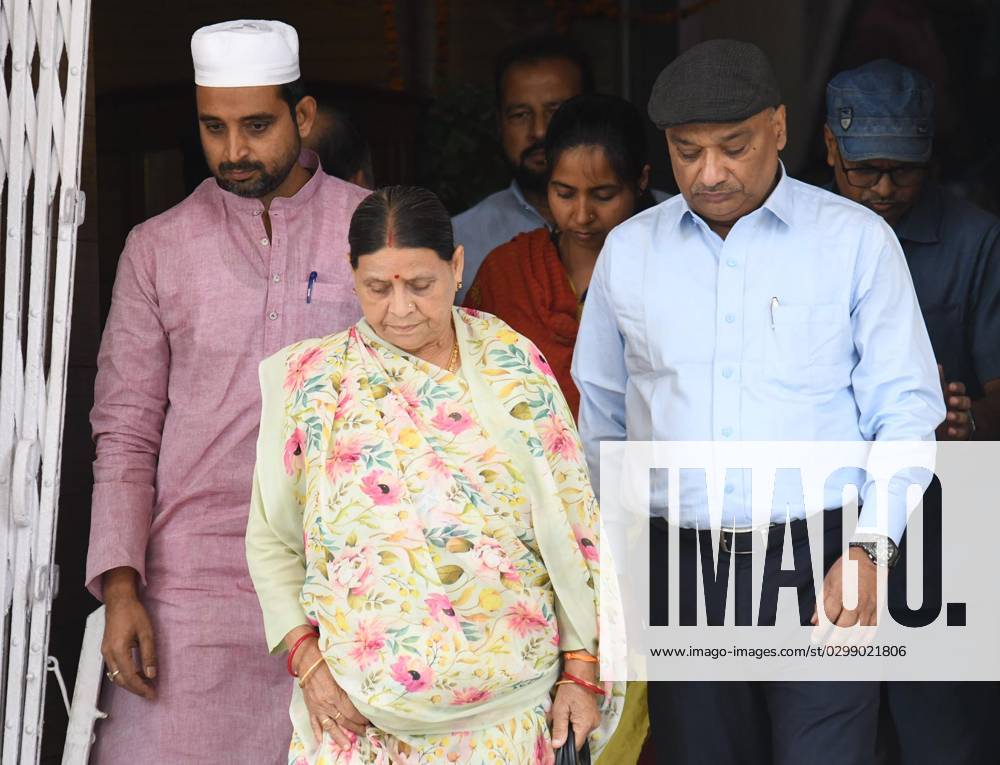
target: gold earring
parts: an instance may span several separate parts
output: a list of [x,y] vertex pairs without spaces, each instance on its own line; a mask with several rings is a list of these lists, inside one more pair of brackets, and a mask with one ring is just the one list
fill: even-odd
[[460,279],[457,283],[457,289],[462,289],[463,285],[463,283]]

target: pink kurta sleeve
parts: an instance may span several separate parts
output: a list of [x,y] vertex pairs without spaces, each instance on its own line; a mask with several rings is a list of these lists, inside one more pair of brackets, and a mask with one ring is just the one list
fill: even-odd
[[167,337],[161,322],[155,286],[155,265],[139,231],[131,232],[118,266],[109,317],[102,337],[95,388],[95,403],[90,417],[96,448],[90,541],[86,573],[87,588],[97,597],[101,597],[101,575],[110,569],[126,565],[135,569],[145,583],[146,548],[153,511],[158,457],[165,414],[170,355]]

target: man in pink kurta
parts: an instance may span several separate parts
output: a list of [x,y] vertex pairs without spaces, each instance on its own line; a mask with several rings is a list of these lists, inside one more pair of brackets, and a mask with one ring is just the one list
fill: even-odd
[[[177,206],[133,229],[119,263],[111,310],[102,340],[92,422],[97,451],[86,586],[98,597],[107,596],[109,626],[103,650],[109,671],[100,706],[110,717],[97,726],[95,763],[248,764],[286,762],[291,726],[288,716],[291,682],[281,658],[267,656],[261,613],[245,561],[244,544],[260,410],[257,364],[265,357],[295,341],[339,331],[360,318],[347,257],[347,228],[354,209],[368,192],[322,173],[314,154],[303,152],[282,179],[251,139],[241,140],[240,118],[228,119],[225,103],[202,99],[208,89],[199,88],[198,99],[205,151],[214,175]],[[294,151],[315,102],[305,98],[284,115],[299,128],[283,150]],[[108,581],[124,572],[136,596],[111,601]],[[130,668],[111,644],[125,638],[144,649]],[[127,671],[138,685],[142,693],[127,690]],[[280,132],[281,114],[269,128]]]

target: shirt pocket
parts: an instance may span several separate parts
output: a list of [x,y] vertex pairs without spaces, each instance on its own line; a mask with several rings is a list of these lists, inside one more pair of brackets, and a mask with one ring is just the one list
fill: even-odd
[[[301,312],[296,333],[297,339],[322,337],[339,332],[349,327],[361,317],[361,310],[356,297],[353,293],[353,282],[335,277],[331,279],[325,274],[319,274],[312,285],[312,289],[308,291],[308,277],[300,283],[301,297],[294,296]],[[309,302],[305,301],[308,292]]]
[[347,298],[341,299],[324,299],[318,300],[314,298],[311,303],[304,305],[299,334],[300,339],[324,337],[342,331],[355,323],[361,316],[361,311],[356,300]]
[[765,373],[777,383],[840,388],[849,383],[850,370],[853,366],[853,344],[848,311],[838,304],[816,304],[812,305],[774,305],[771,311],[771,325],[765,344]]

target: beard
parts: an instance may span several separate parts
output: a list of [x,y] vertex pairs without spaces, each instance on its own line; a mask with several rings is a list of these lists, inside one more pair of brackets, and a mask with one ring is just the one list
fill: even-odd
[[547,185],[548,175],[547,170],[537,171],[528,167],[526,163],[527,157],[537,150],[545,148],[541,142],[530,146],[522,153],[517,164],[511,163],[511,171],[514,179],[523,191],[539,194],[545,193]]
[[[214,174],[218,187],[244,198],[260,198],[275,192],[288,177],[299,157],[300,147],[297,140],[272,166],[268,167],[261,162],[244,161],[240,162],[224,162],[219,164]],[[246,180],[240,181],[227,178],[225,174],[235,172],[254,172],[258,174]]]

